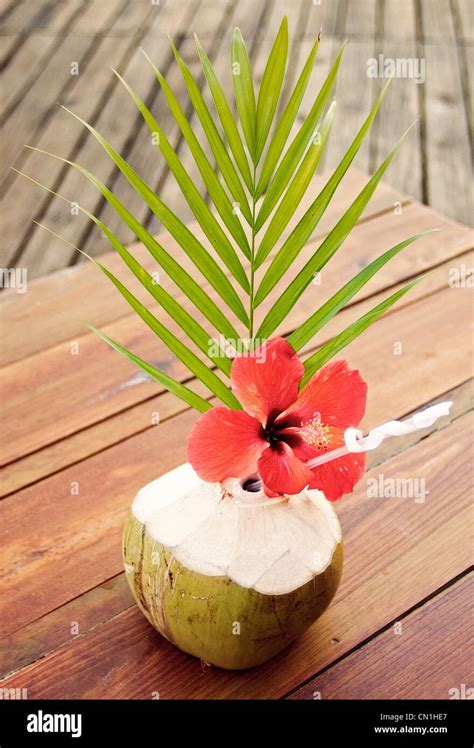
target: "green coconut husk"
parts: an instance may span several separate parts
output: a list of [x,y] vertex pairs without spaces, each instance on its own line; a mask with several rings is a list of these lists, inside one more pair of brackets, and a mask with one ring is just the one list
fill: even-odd
[[[327,549],[321,556],[321,564],[326,566],[316,573],[310,573],[308,581],[289,590],[275,594],[266,594],[253,587],[239,584],[227,574],[207,574],[196,570],[192,565],[199,567],[199,546],[193,564],[180,560],[180,544],[170,547],[156,540],[157,529],[153,519],[161,511],[151,509],[147,520],[143,522],[135,515],[141,513],[134,505],[130,511],[124,530],[123,548],[126,574],[136,602],[151,624],[168,640],[184,651],[214,665],[227,669],[245,669],[261,664],[280,652],[314,622],[328,606],[336,591],[342,572],[343,553],[341,540],[332,538],[333,547],[328,559]],[[216,488],[221,494],[221,502],[241,501],[217,484],[202,484]],[[265,509],[269,522],[277,509],[266,503]],[[281,587],[282,571],[271,584]],[[168,525],[173,501],[165,508]],[[159,480],[156,488],[149,492],[150,502],[159,489]],[[203,493],[196,492],[195,501],[199,501]],[[209,546],[209,556],[212,560],[214,549]],[[179,524],[182,513],[178,512],[175,519]],[[239,574],[234,563],[231,567],[235,574]],[[302,573],[299,569],[295,576],[295,582]],[[310,508],[312,499],[304,497]],[[338,527],[337,518],[332,527]],[[329,511],[333,513],[332,507],[328,504]],[[261,544],[267,543],[262,536]]]

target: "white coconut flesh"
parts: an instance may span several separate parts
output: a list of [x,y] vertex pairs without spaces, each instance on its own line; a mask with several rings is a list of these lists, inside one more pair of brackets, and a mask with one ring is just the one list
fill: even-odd
[[170,551],[175,559],[189,570],[208,576],[226,576],[239,585],[266,595],[284,595],[300,587],[325,570],[330,564],[336,547],[341,540],[341,530],[336,514],[322,492],[315,490],[303,490],[299,495],[270,499],[261,491],[253,493],[243,489],[239,480],[230,478],[222,483],[208,483],[201,480],[190,465],[186,463],[151,482],[139,491],[132,506],[132,513],[139,522],[143,524],[152,539]]

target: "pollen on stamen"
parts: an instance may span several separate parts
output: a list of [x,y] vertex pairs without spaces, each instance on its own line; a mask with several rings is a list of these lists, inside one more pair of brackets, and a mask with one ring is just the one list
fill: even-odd
[[319,417],[316,417],[302,424],[299,431],[301,436],[306,443],[317,448],[318,450],[327,451],[328,449],[330,433],[330,427],[327,425],[321,422]]

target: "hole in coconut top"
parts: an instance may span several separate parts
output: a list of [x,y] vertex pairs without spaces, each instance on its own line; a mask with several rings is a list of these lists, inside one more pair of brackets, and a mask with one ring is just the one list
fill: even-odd
[[252,493],[256,493],[262,490],[262,481],[258,475],[252,475],[242,481],[241,484],[243,490]]

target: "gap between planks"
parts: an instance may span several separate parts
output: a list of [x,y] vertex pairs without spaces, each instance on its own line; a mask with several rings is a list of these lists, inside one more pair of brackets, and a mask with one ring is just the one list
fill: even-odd
[[[361,642],[282,697],[284,699],[314,699],[316,694],[325,698],[351,699],[362,698],[366,699],[383,698],[389,691],[391,698],[447,698],[450,688],[467,680],[465,672],[459,681],[451,677],[443,696],[440,692],[434,697],[432,691],[421,694],[418,687],[414,693],[402,693],[392,690],[396,683],[392,683],[390,689],[385,681],[383,692],[374,693],[374,687],[370,680],[370,673],[367,660],[371,657],[384,662],[384,671],[387,662],[379,650],[403,646],[403,640],[399,644],[392,633],[392,645],[387,647],[388,633],[397,623],[403,628],[412,627],[426,616],[431,619],[432,612],[438,613],[439,608],[449,608],[449,618],[455,618],[457,634],[461,633],[463,643],[469,626],[469,613],[465,601],[472,589],[472,568],[468,568],[462,572]],[[350,680],[354,685],[343,690],[338,682],[338,674],[342,671],[345,675],[350,667],[351,671]],[[453,606],[448,604],[453,595],[460,604],[464,602],[463,609],[453,614]],[[436,676],[437,686],[439,681],[441,661],[437,659],[435,669],[431,674]],[[434,636],[439,635],[440,621],[436,615],[436,621],[430,620],[434,627]],[[356,672],[357,665],[361,665],[363,669],[358,668],[362,681],[366,672],[368,680],[362,686]],[[446,664],[451,661],[451,655],[443,646],[443,653]],[[398,653],[397,657],[401,662],[405,662],[410,653],[402,654]],[[444,644],[447,632],[443,629],[441,636]],[[329,685],[329,696],[324,690],[324,683]],[[433,648],[433,639],[430,638],[430,655]],[[410,662],[418,654],[411,653]],[[406,679],[402,687],[406,690]],[[318,680],[323,682],[322,688]],[[393,674],[390,668],[390,678]],[[461,619],[464,613],[465,620]]]

